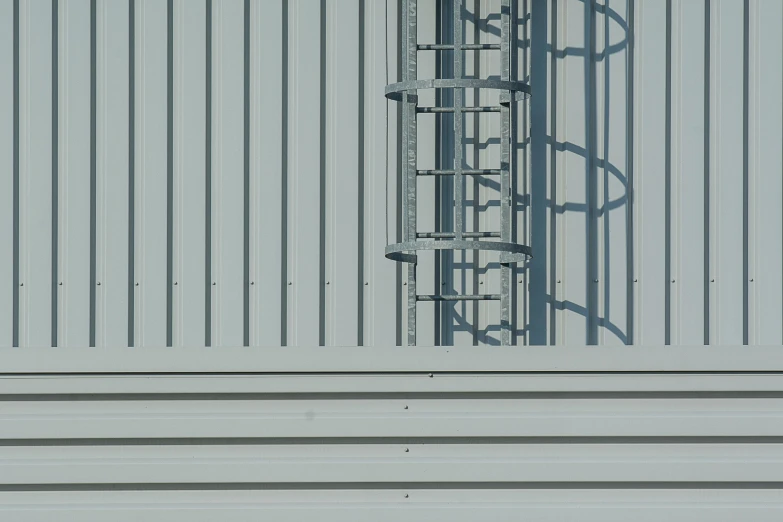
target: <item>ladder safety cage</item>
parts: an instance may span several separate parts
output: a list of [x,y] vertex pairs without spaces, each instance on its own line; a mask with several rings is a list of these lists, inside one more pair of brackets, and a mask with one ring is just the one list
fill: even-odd
[[[463,0],[442,0],[454,2],[453,17],[454,44],[418,44],[417,39],[417,0],[402,0],[402,30],[401,47],[402,77],[400,82],[387,85],[385,92],[386,98],[402,102],[402,193],[401,202],[402,242],[388,245],[385,250],[386,258],[410,264],[407,273],[407,346],[416,345],[416,310],[418,301],[500,301],[500,345],[510,345],[512,337],[511,304],[511,286],[514,264],[533,256],[530,247],[512,242],[512,147],[513,103],[530,95],[529,84],[511,78],[511,65],[514,54],[516,23],[512,15],[511,0],[501,0],[500,25],[500,44],[468,44],[463,41],[462,18]],[[499,252],[500,294],[458,295],[418,295],[416,289],[416,252],[422,250],[466,250]],[[417,180],[419,176],[454,176],[454,231],[417,232]],[[421,170],[417,168],[417,114],[454,113],[453,123],[454,169]],[[500,168],[467,169],[463,157],[463,113],[500,113]],[[463,195],[463,176],[500,176],[500,231],[465,231],[465,203]],[[463,78],[463,51],[499,51],[501,55],[500,79]],[[454,51],[453,78],[418,79],[417,51],[448,51]],[[423,89],[451,89],[453,93],[453,107],[419,107],[417,92]],[[465,106],[464,89],[474,89],[493,89],[499,91],[499,106]]]

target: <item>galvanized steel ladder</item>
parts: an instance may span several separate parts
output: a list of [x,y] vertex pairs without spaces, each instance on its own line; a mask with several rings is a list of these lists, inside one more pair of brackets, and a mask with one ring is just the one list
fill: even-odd
[[[531,94],[528,84],[510,79],[511,65],[516,37],[516,20],[512,18],[511,0],[501,0],[501,32],[499,44],[467,44],[463,42],[462,19],[463,0],[441,0],[453,2],[454,44],[417,44],[417,0],[402,0],[402,32],[401,45],[402,81],[386,86],[386,97],[403,103],[402,116],[402,242],[386,246],[386,258],[409,264],[407,279],[407,346],[416,345],[416,310],[418,301],[500,301],[500,343],[510,346],[512,337],[511,304],[511,287],[514,264],[533,254],[528,246],[512,243],[512,112],[512,102]],[[499,252],[501,279],[500,294],[456,295],[418,295],[416,289],[416,253],[420,250],[479,250]],[[446,175],[454,176],[454,195],[455,215],[453,231],[417,232],[417,176]],[[454,169],[419,170],[417,166],[417,113],[453,112]],[[469,169],[464,167],[463,148],[463,116],[469,112],[499,112],[501,116],[500,133],[500,167],[487,169]],[[464,176],[500,176],[500,231],[465,231]],[[463,79],[463,54],[465,50],[482,51],[501,51],[500,79]],[[454,50],[454,78],[418,79],[417,52]],[[453,107],[419,107],[417,93],[421,89],[453,89]],[[499,106],[465,106],[464,93],[465,88],[500,90]]]

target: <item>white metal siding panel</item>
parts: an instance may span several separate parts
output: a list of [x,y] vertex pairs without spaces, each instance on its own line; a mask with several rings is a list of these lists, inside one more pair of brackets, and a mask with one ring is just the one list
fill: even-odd
[[[0,380],[0,512],[5,520],[45,520],[54,511],[64,520],[175,520],[256,520],[260,515],[282,520],[310,520],[313,516],[351,520],[507,520],[512,519],[601,521],[642,520],[779,520],[783,512],[783,444],[782,360],[778,349],[711,348],[634,350],[612,348],[500,349],[489,352],[472,349],[344,349],[234,350],[144,349],[115,351],[112,359],[105,350],[49,350],[48,366],[39,363],[41,350],[5,351],[10,364]],[[195,372],[184,352],[205,363],[233,361],[244,375]],[[67,366],[96,352],[98,364],[80,366],[89,373],[73,374]],[[136,364],[123,366],[121,357],[132,357]],[[636,358],[618,356],[631,351],[639,352]],[[703,356],[708,350],[716,354],[711,362]]]
[[705,92],[705,2],[681,0],[672,3],[672,66],[672,104],[671,165],[672,185],[677,188],[672,195],[672,220],[675,232],[672,247],[677,253],[672,259],[672,313],[672,344],[705,344],[705,298],[708,272],[705,268],[705,210],[707,206],[705,187],[707,137],[705,133]]
[[15,85],[14,50],[15,34],[14,5],[13,1],[0,1],[0,172],[5,173],[0,176],[0,251],[0,347],[11,347],[14,343],[13,335],[15,315],[14,288],[14,201],[15,153],[14,149],[15,137]]
[[175,50],[174,69],[174,103],[173,114],[175,126],[182,131],[174,136],[174,248],[174,289],[173,344],[179,346],[195,346],[207,344],[205,338],[205,299],[206,241],[205,233],[206,205],[206,156],[203,152],[206,144],[206,2],[190,2],[179,0],[174,3],[174,46]]
[[287,188],[285,178],[287,131],[283,124],[287,121],[288,81],[284,61],[284,50],[288,49],[287,34],[287,6],[282,2],[271,3],[260,0],[251,3],[251,108],[251,128],[250,132],[251,154],[251,215],[253,248],[251,252],[251,345],[272,346],[286,343],[287,281],[285,261],[287,253],[287,231],[284,227],[287,220],[284,192]]
[[[6,175],[0,177],[0,345],[16,345],[180,346],[397,344],[405,326],[401,298],[404,268],[381,257],[387,234],[396,239],[399,106],[382,98],[384,84],[398,80],[398,5],[357,1],[185,2],[119,2],[4,0],[0,6],[0,114],[0,158]],[[516,0],[519,28],[517,75],[531,80],[535,95],[517,106],[516,240],[534,244],[536,258],[516,271],[514,300],[517,344],[779,344],[783,339],[783,227],[781,173],[783,15],[774,0],[545,2]],[[498,307],[493,303],[420,303],[419,344],[495,344]],[[420,293],[464,291],[490,293],[499,282],[486,254],[423,255],[418,269]],[[465,164],[490,167],[497,159],[496,114],[466,116]],[[420,180],[419,230],[451,227],[451,180]],[[497,225],[496,188],[491,180],[467,180],[468,224],[492,231]],[[451,115],[420,115],[420,168],[450,164],[434,132],[447,137]],[[496,40],[498,0],[467,2],[463,31],[468,42]],[[421,2],[418,40],[429,43],[451,39],[450,6],[436,2]],[[497,75],[496,52],[466,53],[466,74]],[[434,75],[438,54],[447,73],[449,53],[420,52],[420,77]],[[14,84],[18,83],[19,128],[14,128]],[[19,77],[14,72],[14,38],[19,38]],[[19,187],[14,187],[14,162],[19,162]],[[433,92],[423,92],[422,102],[435,102]]]
[[[58,291],[57,308],[58,312],[57,323],[62,325],[57,333],[59,346],[84,346],[89,344],[90,336],[91,209],[90,198],[91,168],[91,93],[89,88],[91,75],[91,52],[90,2],[86,0],[71,1],[59,3],[58,37],[58,134],[57,183],[58,213],[57,220],[59,224],[58,237],[57,279]],[[69,283],[67,287],[58,285],[61,280]],[[125,283],[121,280],[121,288],[125,289]]]
[[666,317],[668,312],[666,308],[665,289],[669,283],[665,278],[667,264],[666,253],[667,238],[665,231],[667,193],[665,189],[666,168],[667,74],[665,31],[667,24],[667,6],[665,2],[639,2],[635,7],[635,57],[634,84],[636,88],[634,114],[635,121],[634,136],[634,197],[636,202],[634,215],[636,264],[634,271],[638,286],[634,307],[636,314],[635,342],[642,344],[658,344],[665,342]]
[[98,2],[97,7],[96,26],[96,178],[101,188],[95,196],[100,202],[100,212],[96,217],[97,236],[96,241],[96,279],[101,281],[101,290],[96,297],[95,341],[98,346],[120,347],[129,345],[134,327],[132,309],[134,294],[138,295],[135,274],[130,274],[132,253],[129,237],[131,210],[130,206],[131,168],[130,128],[131,94],[130,75],[133,64],[129,64],[131,39],[130,28],[131,6],[129,2]]
[[359,0],[331,0],[326,3],[326,116],[324,130],[326,137],[325,165],[327,214],[324,233],[327,239],[326,250],[324,291],[325,301],[326,344],[341,346],[358,346],[360,293],[365,281],[360,281],[359,254],[363,241],[359,236],[359,212],[361,197],[359,179],[360,174],[359,137],[363,129],[359,128],[359,89],[363,78],[359,72],[360,41]]
[[43,0],[24,0],[19,3],[19,214],[19,256],[18,260],[19,280],[19,344],[29,346],[48,346],[52,344],[51,296],[52,272],[52,39],[52,4]]
[[744,33],[740,20],[744,20],[744,2],[736,0],[720,0],[711,4],[712,23],[711,36],[714,45],[711,64],[712,114],[711,119],[714,123],[710,149],[712,153],[711,166],[714,170],[714,195],[715,215],[714,228],[715,253],[713,274],[716,297],[715,332],[715,343],[742,343],[744,318],[747,311],[747,304],[742,294],[747,284],[743,277],[743,264],[747,254],[744,244],[744,213],[747,209],[743,183],[747,174],[745,170],[744,126],[745,122],[744,97],[744,71],[743,67]]
[[167,3],[149,0],[135,0],[136,17],[135,30],[135,119],[136,136],[135,165],[135,273],[139,285],[136,289],[134,318],[136,322],[135,344],[139,346],[166,346],[168,292],[166,279],[167,261],[167,117],[168,113],[167,94]]
[[288,341],[293,346],[323,344],[322,272],[324,259],[321,254],[321,222],[323,205],[322,124],[324,98],[321,57],[322,33],[325,2],[307,0],[288,3],[290,70],[289,84],[288,131],[288,219],[290,227],[288,285]]
[[752,230],[750,240],[752,260],[749,269],[752,314],[749,329],[752,343],[765,344],[783,344],[783,293],[779,289],[783,288],[783,241],[776,240],[783,237],[783,205],[780,198],[783,193],[783,107],[783,59],[783,38],[781,32],[783,22],[783,4],[771,1],[756,1],[750,3],[749,51],[750,55],[749,98],[749,129],[750,133],[749,168],[752,181],[750,192],[754,202],[749,208]]
[[245,53],[244,42],[244,6],[241,0],[213,2],[212,33],[213,45],[212,83],[213,87],[212,122],[213,152],[212,161],[213,195],[212,199],[213,233],[213,270],[215,286],[213,294],[214,313],[213,341],[215,345],[244,345],[244,277],[245,255],[243,234],[244,228],[244,123],[245,113],[243,104],[245,80],[243,66]]

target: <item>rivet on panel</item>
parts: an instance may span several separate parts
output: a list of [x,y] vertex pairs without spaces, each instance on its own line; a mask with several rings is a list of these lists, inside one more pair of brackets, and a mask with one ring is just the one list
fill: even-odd
[[250,281],[252,282],[249,284],[254,285],[255,284],[254,281]]
[[178,282],[175,281],[174,284],[176,287],[178,284]]
[[751,277],[750,282],[754,282],[754,279],[752,278]]
[[594,283],[598,283],[600,281],[598,279],[594,279],[593,281]]
[[407,284],[407,282],[404,282],[403,285],[406,286]]
[[671,283],[675,283],[676,282],[674,278],[673,280],[672,278]]
[[366,287],[367,286],[369,285],[369,282],[366,282],[364,283]]
[[404,496],[405,498],[409,498],[409,494],[406,493]]
[[430,373],[427,375],[431,378],[434,376],[433,373]]
[[405,448],[404,452],[405,451],[407,454],[409,452],[409,448]]
[[101,284],[101,282],[97,282],[97,285],[100,286]]
[[135,286],[139,286],[139,283],[137,282],[136,281]]
[[212,285],[215,286],[216,286],[216,282],[213,281]]
[[20,283],[20,287],[21,285],[23,288],[24,284],[25,283]]
[[292,282],[290,280],[288,283],[289,286],[292,286]]
[[406,405],[405,404],[404,409],[408,410],[406,409],[409,409],[409,407],[410,406]]
[[63,284],[62,280],[60,283],[59,281],[59,286],[62,286]]
[[328,281],[327,280],[326,285],[330,285],[330,282]]
[[634,281],[634,283],[638,283],[638,279],[634,279],[633,283]]
[[560,284],[561,282],[562,281],[558,279],[557,282],[557,284]]
[[714,283],[715,281],[715,279],[711,279],[711,282]]

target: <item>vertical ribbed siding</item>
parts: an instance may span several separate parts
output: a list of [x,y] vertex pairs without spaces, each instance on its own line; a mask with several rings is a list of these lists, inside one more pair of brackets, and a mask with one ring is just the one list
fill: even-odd
[[[401,268],[382,257],[386,234],[397,235],[398,113],[379,93],[398,76],[398,8],[364,1],[314,0],[313,6],[285,1],[184,2],[8,0],[0,8],[0,160],[5,174],[0,181],[0,346],[381,344],[400,342],[404,324]],[[738,0],[644,2],[625,0],[533,2],[518,0],[514,7],[519,24],[516,75],[531,80],[535,96],[517,110],[516,240],[533,245],[535,258],[515,272],[513,309],[517,344],[729,343],[776,344],[783,342],[783,175],[783,7],[772,1]],[[494,304],[419,304],[419,344],[493,344],[499,312]],[[423,255],[418,270],[420,293],[480,290],[500,283],[483,266],[493,258],[464,253],[451,258]],[[451,226],[451,180],[421,180],[419,231]],[[497,123],[492,114],[465,118],[465,162],[481,167],[497,158],[497,144],[485,140]],[[467,0],[462,30],[468,42],[490,42],[497,38],[499,1]],[[419,115],[420,169],[452,161],[441,154],[451,116]],[[465,186],[465,196],[478,202],[468,208],[465,224],[490,230],[497,217],[495,185],[478,179]],[[419,42],[451,41],[451,8],[437,3],[420,5]],[[449,53],[421,52],[420,78],[448,73]],[[497,74],[497,57],[490,53],[466,53],[466,74]],[[421,104],[437,101],[425,91]]]

